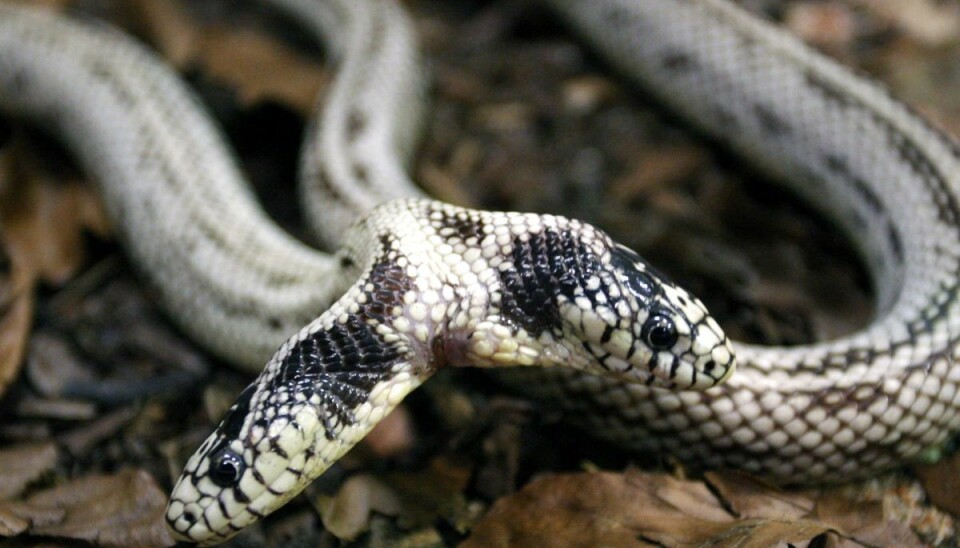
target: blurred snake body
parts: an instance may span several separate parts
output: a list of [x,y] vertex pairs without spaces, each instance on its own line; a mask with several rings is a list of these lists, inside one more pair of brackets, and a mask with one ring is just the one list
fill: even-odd
[[843,338],[784,349],[729,342],[703,305],[593,226],[556,216],[474,211],[427,200],[409,180],[407,167],[424,107],[423,80],[411,23],[393,0],[272,0],[322,39],[339,68],[306,137],[301,168],[306,217],[318,240],[339,250],[329,255],[306,247],[276,227],[257,206],[229,150],[192,92],[146,49],[107,27],[0,3],[0,109],[43,123],[66,142],[97,182],[127,249],[174,319],[195,339],[240,366],[262,371],[188,463],[171,496],[166,518],[176,537],[206,544],[219,543],[279,507],[348,450],[409,392],[442,366],[532,365],[522,388],[570,410],[570,420],[631,449],[664,451],[701,465],[736,467],[781,481],[836,480],[877,471],[941,446],[960,426],[960,368],[955,366],[960,330],[960,155],[954,143],[871,81],[854,74],[771,25],[722,0],[546,0],[565,21],[618,69],[702,131],[777,178],[832,217],[854,239],[872,274],[880,312],[871,324]]

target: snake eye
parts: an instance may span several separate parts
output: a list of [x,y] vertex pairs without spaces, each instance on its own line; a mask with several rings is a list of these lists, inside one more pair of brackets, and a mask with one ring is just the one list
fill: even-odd
[[641,331],[641,337],[648,346],[656,350],[665,350],[673,347],[678,339],[678,334],[674,322],[669,318],[660,314],[652,314],[645,322]]
[[221,487],[228,487],[236,484],[240,479],[245,469],[246,465],[240,456],[231,450],[225,449],[211,457],[209,476],[214,483]]

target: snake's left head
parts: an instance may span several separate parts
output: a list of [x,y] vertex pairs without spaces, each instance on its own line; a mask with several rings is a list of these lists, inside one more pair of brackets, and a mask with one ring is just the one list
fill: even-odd
[[628,381],[675,389],[706,389],[723,382],[734,372],[736,362],[731,342],[701,302],[652,268],[633,251],[611,241],[598,266],[583,278],[575,297],[565,306],[569,324],[574,326],[583,349],[599,367],[591,366],[596,372],[620,377]]
[[[165,515],[169,529],[178,540],[208,545],[220,543],[236,534],[245,527],[278,508],[299,492],[311,480],[302,472],[307,465],[303,460],[315,457],[312,447],[315,440],[311,433],[317,415],[288,401],[285,405],[272,405],[270,392],[263,389],[263,383],[254,382],[239,397],[236,403],[228,410],[220,424],[188,461],[170,496]],[[275,413],[265,417],[264,409],[275,409]]]

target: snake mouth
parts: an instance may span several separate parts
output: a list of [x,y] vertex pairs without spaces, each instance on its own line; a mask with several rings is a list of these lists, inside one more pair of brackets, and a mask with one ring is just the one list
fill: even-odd
[[650,377],[644,382],[649,385],[674,390],[705,390],[726,382],[733,374],[736,368],[736,359],[729,341],[725,340],[711,348],[709,352],[673,354],[666,352],[655,353],[650,359]]
[[283,489],[289,486],[289,479],[282,474],[269,485],[253,484],[246,478],[234,487],[220,488],[218,492],[212,492],[210,479],[202,476],[196,484],[190,481],[191,477],[185,475],[175,486],[165,514],[168,527],[173,537],[178,540],[206,545],[218,544],[234,536],[247,526],[264,517],[299,492],[299,489]]

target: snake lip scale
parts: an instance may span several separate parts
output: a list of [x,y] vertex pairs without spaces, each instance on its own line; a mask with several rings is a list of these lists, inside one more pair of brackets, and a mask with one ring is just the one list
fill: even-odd
[[218,544],[283,505],[355,444],[390,410],[441,366],[522,367],[504,380],[569,411],[570,420],[633,451],[667,451],[681,460],[711,467],[735,467],[782,482],[833,481],[870,474],[939,447],[960,428],[960,368],[956,367],[960,329],[960,158],[957,146],[876,83],[859,76],[725,0],[542,0],[617,69],[693,125],[821,208],[854,238],[877,288],[878,316],[867,326],[842,338],[796,347],[762,347],[729,341],[699,300],[661,276],[640,257],[588,224],[558,216],[474,211],[428,200],[409,179],[408,170],[424,108],[425,82],[412,24],[395,0],[269,0],[322,40],[339,68],[305,137],[300,184],[307,224],[335,253],[320,253],[277,229],[256,204],[231,153],[192,92],[147,49],[109,27],[0,2],[0,109],[41,123],[62,137],[97,183],[129,254],[158,292],[163,306],[188,334],[224,358],[259,375],[187,463],[172,492],[165,518],[177,539]]

